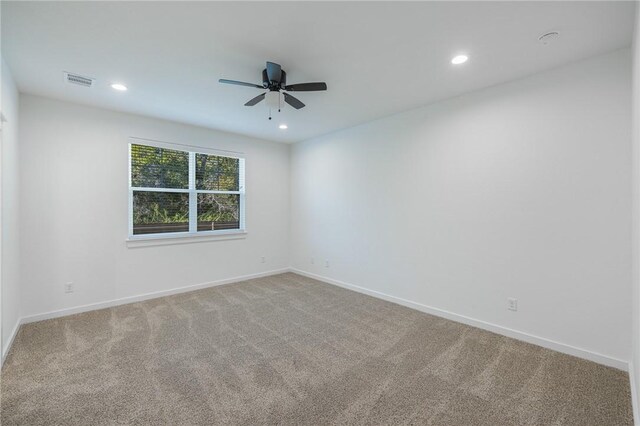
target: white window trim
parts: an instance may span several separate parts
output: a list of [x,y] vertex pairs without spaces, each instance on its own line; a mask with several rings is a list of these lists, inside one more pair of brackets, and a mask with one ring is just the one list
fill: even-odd
[[[239,152],[217,150],[204,147],[185,145],[131,137],[128,146],[128,236],[126,243],[128,248],[175,244],[181,244],[208,241],[238,239],[246,238],[245,209],[246,190],[245,177],[245,157]],[[144,145],[181,151],[189,153],[189,189],[132,187],[131,174],[131,144]],[[133,195],[134,191],[189,193],[189,232],[184,232],[133,235]],[[197,195],[201,193],[240,194],[240,212],[239,229],[207,231],[197,231]],[[207,154],[240,159],[240,191],[196,190],[195,185],[195,153]]]
[[240,230],[221,230],[217,231],[206,231],[200,232],[196,235],[189,233],[176,233],[154,234],[149,234],[145,236],[137,236],[131,237],[126,240],[126,244],[128,248],[146,247],[155,246],[171,245],[196,243],[212,241],[221,241],[243,239],[247,238],[247,232]]

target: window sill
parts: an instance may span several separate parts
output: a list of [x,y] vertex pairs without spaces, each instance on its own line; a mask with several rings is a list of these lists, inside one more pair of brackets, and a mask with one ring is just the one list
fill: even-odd
[[246,238],[247,232],[243,230],[222,231],[203,233],[186,233],[159,235],[145,235],[129,237],[126,241],[127,248],[133,248],[168,245],[187,244],[215,241],[234,240]]

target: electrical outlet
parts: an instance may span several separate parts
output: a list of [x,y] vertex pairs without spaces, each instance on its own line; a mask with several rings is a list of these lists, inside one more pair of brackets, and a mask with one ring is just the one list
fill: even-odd
[[515,311],[519,310],[518,309],[518,303],[517,299],[513,298],[509,298],[507,299],[508,305],[508,310]]
[[261,263],[266,263],[266,258],[267,257],[263,256],[261,258]]
[[64,292],[67,293],[73,293],[74,291],[74,286],[73,282],[69,282],[64,285]]
[[329,268],[330,264],[329,265],[329,260],[325,260],[325,267],[328,268]]

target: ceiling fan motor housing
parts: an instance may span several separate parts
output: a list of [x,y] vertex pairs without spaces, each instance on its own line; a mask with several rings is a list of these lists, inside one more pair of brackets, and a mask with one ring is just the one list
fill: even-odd
[[268,76],[267,71],[265,68],[262,72],[262,79],[264,88],[274,89],[278,90],[283,89],[286,84],[286,73],[283,69],[281,72],[281,77],[279,82],[270,82]]

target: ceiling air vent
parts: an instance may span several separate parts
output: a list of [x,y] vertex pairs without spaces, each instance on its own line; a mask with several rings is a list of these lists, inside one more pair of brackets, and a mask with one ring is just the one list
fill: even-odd
[[68,72],[64,72],[64,78],[67,83],[79,85],[85,87],[91,87],[95,84],[95,79]]

